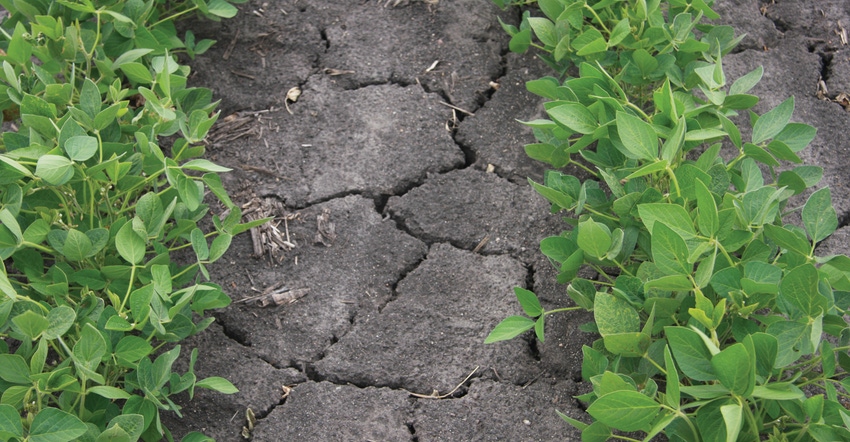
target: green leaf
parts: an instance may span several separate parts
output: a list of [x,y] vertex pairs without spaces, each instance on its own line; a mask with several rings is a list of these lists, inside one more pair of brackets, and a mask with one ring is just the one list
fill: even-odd
[[806,148],[816,136],[817,132],[816,128],[806,124],[800,123],[788,123],[781,132],[774,137],[774,141],[780,141],[789,148],[792,152],[799,152]]
[[669,162],[673,162],[679,154],[684,146],[685,136],[687,125],[684,117],[679,119],[679,120],[670,136],[663,144],[661,150],[661,158]]
[[209,257],[210,251],[203,232],[198,228],[192,230],[190,235],[192,247],[199,261],[204,261]]
[[139,87],[138,91],[145,99],[145,107],[151,109],[166,121],[171,121],[176,119],[176,113],[171,109],[164,106],[161,101],[152,90],[144,87]]
[[607,226],[601,223],[595,222],[592,218],[588,218],[586,221],[579,223],[578,227],[577,242],[578,246],[588,255],[600,259],[605,257],[612,244],[612,240],[611,233]]
[[228,172],[232,170],[232,169],[226,167],[220,166],[210,161],[203,159],[195,159],[187,162],[182,165],[181,168],[184,169],[194,170],[206,172]]
[[587,408],[587,412],[594,418],[608,426],[624,431],[637,431],[646,429],[656,417],[660,409],[660,405],[650,398],[636,391],[621,390],[601,396]]
[[536,295],[532,291],[519,287],[515,287],[514,291],[519,302],[526,314],[530,317],[534,318],[542,315],[544,311]]
[[623,179],[628,180],[665,170],[668,166],[668,160],[659,160],[654,162],[647,164],[630,174]]
[[624,38],[628,36],[631,30],[630,27],[630,22],[628,18],[623,18],[615,25],[611,32],[608,42],[608,47],[610,48],[614,47],[620,43]]
[[639,118],[625,112],[617,112],[616,117],[617,130],[621,141],[626,151],[623,153],[631,158],[647,160],[656,160],[658,156],[658,137],[651,125]]
[[214,377],[209,377],[196,382],[195,386],[198,387],[212,390],[226,394],[233,394],[239,391],[231,382],[224,378],[213,376]]
[[134,367],[136,362],[149,355],[153,350],[152,346],[145,340],[137,336],[127,335],[122,338],[115,347],[114,353],[120,364],[126,367]]
[[780,133],[786,127],[789,122],[794,109],[794,97],[792,96],[770,111],[761,116],[756,122],[753,128],[752,143],[758,144],[774,137]]
[[762,66],[760,66],[747,74],[737,79],[731,86],[728,94],[733,95],[746,93],[752,89],[761,79],[764,71]]
[[38,158],[35,173],[36,176],[42,179],[49,184],[57,186],[67,183],[74,176],[73,162],[68,158],[56,155],[44,155]]
[[529,28],[520,31],[513,35],[509,43],[509,48],[511,52],[518,53],[523,53],[527,50],[531,43],[531,34],[532,30]]
[[793,321],[779,321],[769,325],[765,331],[769,334],[775,337],[778,343],[778,352],[776,357],[775,368],[782,368],[787,366],[799,359],[805,353],[810,353],[810,334],[806,325]]
[[697,205],[699,210],[697,219],[700,232],[705,236],[714,237],[719,229],[719,223],[718,212],[715,200],[708,188],[702,181],[696,180],[694,184],[694,188],[697,198]]
[[599,126],[596,118],[582,103],[566,103],[554,107],[547,110],[548,115],[555,121],[567,127],[576,132],[583,134],[592,134]]
[[50,325],[48,320],[43,315],[31,310],[26,310],[26,311],[14,317],[11,321],[17,330],[32,340],[36,340]]
[[144,257],[146,249],[145,240],[133,229],[131,221],[123,225],[117,234],[115,239],[116,247],[120,256],[131,264],[138,264]]
[[666,377],[666,390],[665,401],[668,406],[676,410],[679,410],[681,398],[680,393],[679,375],[675,365],[669,345],[665,345],[664,350]]
[[110,316],[105,325],[105,330],[120,331],[128,331],[133,330],[134,326],[125,319],[118,315]]
[[712,356],[710,351],[706,347],[700,336],[692,330],[684,327],[677,327],[667,326],[665,330],[670,348],[683,374],[688,377],[698,381],[711,381],[717,379],[711,363]]
[[631,333],[640,331],[640,317],[637,311],[626,301],[610,294],[600,292],[596,294],[594,301],[594,318],[600,334],[603,336],[621,333]]
[[20,414],[12,405],[6,404],[0,404],[0,437],[10,438],[14,437],[23,438],[23,427]]
[[809,197],[804,206],[802,212],[802,216],[803,224],[807,232],[814,243],[821,241],[833,233],[838,227],[838,219],[834,207],[832,206],[830,189],[826,187],[815,192]]
[[176,186],[179,197],[186,205],[189,210],[192,211],[196,210],[200,205],[203,198],[203,192],[199,187],[194,180],[181,173],[176,176]]
[[215,16],[223,18],[232,18],[238,13],[238,9],[226,1],[224,0],[210,0],[207,7],[209,13]]
[[127,413],[127,410],[124,410],[124,414],[116,416],[111,419],[107,428],[118,426],[128,434],[131,441],[135,441],[140,438],[145,429],[145,419],[143,415],[139,414],[131,414]]
[[73,348],[73,354],[80,360],[86,362],[99,362],[106,353],[107,349],[106,342],[101,334],[91,323],[87,323],[83,328],[79,339]]
[[75,416],[56,408],[45,408],[39,412],[35,416],[30,427],[28,441],[33,442],[65,442],[73,440],[82,435],[87,431],[88,427],[80,419]]
[[754,356],[748,353],[745,346],[741,343],[736,343],[724,349],[719,353],[713,356],[711,360],[711,364],[718,379],[722,384],[734,393],[746,397],[751,393],[755,383],[755,363]]
[[529,17],[528,22],[538,39],[547,46],[556,46],[558,42],[557,36],[553,22],[546,18],[540,17]]
[[[815,317],[826,313],[829,308],[829,300],[818,292],[819,279],[818,270],[811,264],[807,263],[796,268],[787,273],[780,283],[778,301],[780,309],[785,313],[793,317],[799,312],[809,317]],[[787,307],[791,306],[793,310]]]
[[88,236],[81,232],[75,229],[70,229],[67,234],[62,250],[62,254],[69,260],[75,262],[81,261],[88,257],[92,247],[92,243]]
[[676,232],[661,222],[656,222],[652,230],[651,247],[652,256],[655,263],[660,270],[669,275],[682,274],[686,275],[691,273],[692,266],[688,261],[688,249],[684,239]]
[[802,234],[771,224],[764,224],[764,232],[767,237],[768,238],[782,248],[798,253],[804,256],[808,256],[811,252],[811,246],[804,236]]
[[566,209],[573,205],[573,198],[561,191],[536,183],[529,178],[528,181],[534,189],[534,190],[560,209]]
[[694,287],[687,275],[679,274],[675,275],[671,275],[658,278],[647,281],[644,285],[644,290],[656,289],[666,291],[688,291],[693,290]]
[[28,385],[31,384],[30,377],[30,371],[26,362],[22,356],[15,354],[0,354],[0,364],[3,368],[0,372],[0,378],[7,382],[14,384]]
[[649,232],[653,232],[656,222],[660,222],[678,233],[685,238],[692,238],[696,232],[693,225],[693,221],[686,210],[681,206],[677,204],[656,203],[638,204],[638,212],[643,223]]
[[756,386],[751,395],[756,398],[763,399],[783,401],[788,400],[801,400],[805,399],[805,394],[798,388],[789,383],[785,383],[782,387],[775,383],[762,386]]
[[726,442],[737,442],[739,433],[743,425],[742,414],[742,406],[739,403],[723,405],[719,409],[723,417],[726,429]]
[[221,258],[223,255],[229,248],[232,241],[232,235],[226,233],[222,233],[217,235],[212,242],[210,249],[209,262],[214,262]]
[[105,398],[110,399],[129,399],[131,396],[131,394],[121,389],[115,387],[109,386],[95,386],[87,389],[87,392],[96,394]]
[[148,66],[142,64],[137,62],[127,62],[120,65],[121,72],[122,71],[130,81],[136,84],[153,84],[153,77]]
[[604,335],[603,340],[606,349],[613,354],[625,357],[639,357],[645,354],[651,342],[651,338],[647,333],[639,332],[633,332],[631,333],[617,333]]
[[73,308],[63,305],[51,309],[47,316],[48,326],[43,332],[42,337],[47,339],[52,340],[64,335],[71,327],[76,319],[76,314]]
[[485,344],[511,339],[533,328],[535,323],[533,320],[523,316],[510,316],[499,323],[491,332],[484,341]]
[[79,108],[85,112],[92,119],[100,112],[102,104],[101,95],[96,84],[90,79],[86,78],[83,82],[79,98]]

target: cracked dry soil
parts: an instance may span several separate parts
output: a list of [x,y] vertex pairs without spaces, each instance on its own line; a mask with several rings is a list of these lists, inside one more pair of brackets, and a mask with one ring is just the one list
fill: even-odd
[[[255,258],[250,235],[241,235],[210,273],[238,301],[274,285],[310,291],[292,304],[261,306],[253,302],[238,302],[215,313],[216,323],[184,346],[200,348],[197,376],[224,376],[241,390],[229,396],[198,389],[193,402],[181,396],[184,417],[163,416],[176,437],[197,429],[221,441],[240,441],[249,407],[257,417],[251,436],[256,441],[580,440],[579,434],[559,419],[554,410],[585,420],[582,405],[572,398],[589,388],[580,380],[581,346],[596,339],[577,330],[593,316],[583,312],[551,317],[545,345],[528,337],[485,347],[483,340],[498,320],[521,311],[511,290],[515,285],[534,289],[548,309],[570,305],[565,289],[554,282],[556,272],[536,248],[542,238],[559,233],[565,226],[526,183],[526,176],[540,181],[544,168],[525,157],[522,146],[535,141],[529,130],[515,121],[543,117],[541,101],[525,91],[524,82],[551,73],[532,55],[512,55],[496,17],[516,24],[517,11],[500,11],[487,0],[394,1],[308,0],[253,0],[241,6],[240,16],[221,23],[198,22],[190,25],[200,37],[219,40],[212,50],[193,62],[193,83],[210,87],[222,101],[223,119],[207,153],[211,159],[235,170],[222,178],[242,204],[254,196],[279,202],[279,229],[295,247],[274,257]],[[850,116],[841,105],[842,92],[850,93],[850,51],[843,26],[850,26],[850,4],[845,0],[718,0],[715,8],[724,21],[749,36],[724,61],[727,77],[734,79],[762,64],[766,75],[753,93],[762,98],[756,112],[763,113],[793,94],[797,104],[793,120],[815,125],[820,132],[803,161],[825,167],[823,185],[830,185],[843,227],[822,245],[834,254],[849,252],[850,148],[846,133]],[[317,237],[317,218],[325,214],[324,236]],[[286,98],[294,86],[302,91],[296,102]]]

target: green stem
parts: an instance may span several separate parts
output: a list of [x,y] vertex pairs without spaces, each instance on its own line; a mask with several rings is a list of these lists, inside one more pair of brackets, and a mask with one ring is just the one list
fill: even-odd
[[133,288],[133,282],[135,278],[136,266],[135,263],[131,268],[131,274],[129,280],[127,289],[124,297],[121,302],[121,304],[118,310],[119,315],[124,312],[124,308],[129,298]]
[[171,21],[181,16],[194,11],[198,9],[197,5],[193,7],[173,14],[167,17],[156,22],[148,27],[148,29],[152,29],[161,24],[167,22]]
[[555,309],[543,312],[544,317],[550,314],[561,312],[563,312],[580,310],[583,308],[576,306],[572,307],[568,307]]
[[601,28],[609,35],[609,39],[611,35],[611,31],[606,27],[604,23],[594,9],[586,3],[585,2],[584,7],[590,11]]
[[666,169],[676,192],[676,196],[681,197],[681,190],[678,181],[672,168],[668,165]]
[[570,164],[574,165],[584,170],[593,176],[598,178],[598,176],[597,172],[578,162],[570,158],[569,163]]

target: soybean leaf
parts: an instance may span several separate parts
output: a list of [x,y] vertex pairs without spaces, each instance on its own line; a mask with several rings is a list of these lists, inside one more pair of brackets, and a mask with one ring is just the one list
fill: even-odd
[[182,165],[181,168],[206,172],[228,172],[233,169],[221,166],[204,159],[195,159],[187,162]]
[[678,156],[684,145],[686,129],[687,129],[685,118],[680,118],[671,134],[661,147],[661,158],[671,163]]
[[533,320],[523,316],[510,316],[501,321],[491,332],[484,341],[485,344],[511,339],[533,328],[535,323]]
[[115,241],[117,250],[120,256],[131,264],[138,264],[144,258],[146,246],[145,241],[133,228],[132,223],[128,222],[121,227],[116,236]]
[[626,152],[622,152],[630,158],[648,160],[655,160],[658,156],[658,137],[651,125],[639,118],[625,112],[617,112],[616,117],[617,130]]
[[806,257],[811,251],[811,246],[804,236],[800,233],[794,232],[782,227],[776,226],[772,224],[764,224],[764,232],[767,237],[781,247],[798,253]]
[[713,356],[711,360],[712,367],[719,381],[732,392],[745,397],[751,393],[755,383],[755,364],[754,355],[750,355],[743,343],[736,343],[724,349],[719,353]]
[[70,159],[63,156],[53,155],[44,155],[38,158],[35,173],[36,176],[42,179],[49,184],[57,186],[67,183],[74,175],[73,163]]
[[651,249],[653,259],[658,268],[668,275],[683,274],[690,274],[692,266],[688,261],[688,249],[684,239],[677,233],[661,222],[656,222],[652,230]]
[[659,160],[654,162],[647,164],[625,177],[624,179],[627,180],[655,173],[666,169],[668,165],[668,160]]
[[588,255],[596,258],[600,258],[604,257],[611,246],[612,242],[611,232],[604,224],[596,222],[590,217],[586,221],[579,223],[578,229],[577,240],[578,246]]
[[695,235],[695,230],[693,225],[693,221],[686,210],[682,206],[674,204],[656,203],[638,204],[638,212],[643,223],[649,232],[653,231],[657,222],[664,224],[677,232],[684,237],[689,238]]
[[805,353],[810,353],[810,349],[806,348],[809,342],[809,335],[806,325],[795,321],[779,321],[769,325],[765,331],[769,334],[775,337],[778,343],[778,350],[775,364],[775,368],[782,368],[796,361]]
[[532,291],[519,287],[515,287],[514,291],[519,302],[526,314],[530,317],[534,318],[542,315],[544,311],[536,295]]
[[626,301],[610,294],[600,292],[596,294],[594,301],[594,318],[600,334],[603,336],[621,333],[630,333],[639,332],[640,328],[640,317],[637,311]]
[[6,404],[0,404],[0,437],[9,438],[23,438],[23,427],[20,414],[12,405]]
[[786,273],[779,286],[779,295],[777,300],[780,308],[785,313],[792,316],[796,316],[800,313],[810,317],[815,317],[826,313],[829,307],[829,303],[826,297],[819,293],[818,288],[819,278],[818,271],[812,264],[804,264]]
[[192,230],[190,235],[192,247],[195,253],[198,260],[201,261],[207,260],[209,258],[210,252],[206,239],[203,233],[198,227]]
[[699,210],[697,219],[700,232],[705,236],[712,237],[718,232],[719,224],[718,212],[715,200],[708,188],[701,180],[695,180],[694,187],[697,199],[697,205]]
[[760,66],[743,76],[738,78],[731,86],[729,90],[729,95],[742,94],[748,92],[759,82],[762,77],[764,71],[762,66]]
[[239,390],[230,382],[225,378],[213,376],[213,377],[209,377],[196,382],[195,386],[198,387],[212,390],[226,394],[234,394]]
[[92,248],[92,243],[89,237],[83,233],[75,229],[70,229],[67,234],[62,250],[62,254],[70,261],[78,262],[84,260],[89,254]]
[[210,0],[207,7],[209,13],[215,16],[223,18],[232,18],[238,13],[238,9],[226,1],[224,0]]
[[93,386],[95,387],[90,387],[87,391],[98,395],[108,399],[127,399],[131,397],[131,394],[125,391],[115,387],[109,386]]
[[624,431],[637,431],[646,429],[656,417],[660,407],[654,400],[636,391],[621,390],[604,395],[600,397],[588,407],[587,412],[596,419],[606,425]]
[[45,338],[50,340],[55,339],[65,334],[66,331],[73,325],[76,318],[76,314],[73,308],[64,305],[60,305],[50,310],[47,315],[48,326],[44,331],[42,335]]
[[29,368],[25,360],[21,355],[15,354],[0,354],[0,364],[3,368],[0,372],[0,379],[13,384],[27,385],[31,384]]
[[555,121],[567,127],[576,132],[583,134],[592,134],[598,127],[598,123],[596,118],[582,103],[566,103],[554,107],[547,110],[548,115]]
[[801,123],[788,123],[781,132],[774,137],[774,141],[780,141],[789,148],[792,152],[798,152],[806,148],[815,137],[817,133],[817,129],[815,127]]
[[752,142],[758,144],[774,137],[780,133],[787,126],[794,109],[794,97],[792,96],[773,109],[758,118],[753,127]]
[[80,360],[86,362],[99,362],[102,357],[106,354],[107,350],[106,342],[101,334],[93,325],[89,323],[83,329],[79,339],[73,348],[73,354]]
[[85,433],[88,428],[80,419],[73,415],[57,408],[43,408],[34,418],[30,427],[28,441],[35,442],[62,442],[74,440]]
[[743,425],[742,414],[742,406],[739,402],[734,404],[728,404],[720,406],[720,411],[724,421],[726,429],[726,442],[732,442],[737,441],[739,433]]
[[666,377],[666,392],[665,401],[670,408],[679,409],[681,397],[680,398],[679,379],[678,371],[676,368],[669,345],[665,345],[664,350]]
[[15,330],[33,340],[37,339],[50,325],[48,320],[43,315],[31,310],[27,310],[22,313],[14,317],[11,321]]
[[684,327],[677,327],[667,326],[665,330],[669,346],[678,365],[684,375],[692,379],[699,381],[709,381],[717,379],[711,363],[712,356],[709,350],[705,346],[700,336],[692,330]]
[[803,224],[812,241],[816,243],[824,239],[833,233],[838,227],[838,221],[835,209],[832,205],[830,189],[826,187],[815,192],[809,197],[804,206],[802,212],[802,216]]

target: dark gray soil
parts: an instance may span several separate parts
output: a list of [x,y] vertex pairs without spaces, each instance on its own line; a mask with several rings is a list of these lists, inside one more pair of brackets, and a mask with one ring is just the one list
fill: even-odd
[[[211,271],[236,301],[276,284],[310,292],[292,304],[263,306],[240,302],[215,313],[216,323],[184,346],[199,347],[198,376],[226,376],[241,390],[230,396],[198,390],[193,401],[181,397],[184,417],[164,416],[176,437],[197,429],[221,441],[241,441],[247,408],[258,417],[251,436],[256,441],[356,441],[579,440],[579,433],[556,416],[555,409],[581,420],[587,417],[575,397],[588,389],[580,380],[581,346],[596,339],[577,328],[593,318],[587,312],[557,315],[548,322],[545,345],[529,337],[484,346],[487,333],[504,317],[521,312],[511,289],[516,285],[534,290],[549,309],[571,305],[563,286],[554,283],[555,272],[537,249],[538,241],[566,228],[527,184],[526,177],[541,179],[544,167],[526,158],[522,146],[535,141],[529,130],[515,121],[541,117],[541,101],[525,91],[524,82],[550,73],[533,55],[511,55],[497,18],[516,23],[517,11],[500,11],[487,0],[371,1],[333,0],[251,0],[232,21],[191,25],[201,37],[218,39],[216,47],[193,62],[195,84],[211,87],[222,102],[223,114],[248,121],[234,136],[219,136],[209,150],[209,158],[234,169],[224,180],[242,204],[254,195],[282,202],[292,249],[279,258],[254,258],[250,235],[237,236],[230,251]],[[817,98],[819,79],[827,86],[827,99],[850,91],[850,47],[840,37],[844,26],[850,27],[850,3],[845,0],[718,0],[717,10],[726,22],[749,34],[737,51],[725,59],[726,76],[733,79],[762,64],[766,75],[754,93],[763,98],[756,110],[761,114],[793,94],[796,100],[795,120],[816,126],[820,133],[803,159],[823,167],[844,227],[850,217],[850,116],[840,104]],[[823,246],[835,253],[848,253],[846,226]],[[336,233],[317,242],[318,216],[327,213]],[[294,86],[302,91],[296,102],[285,100]]]

